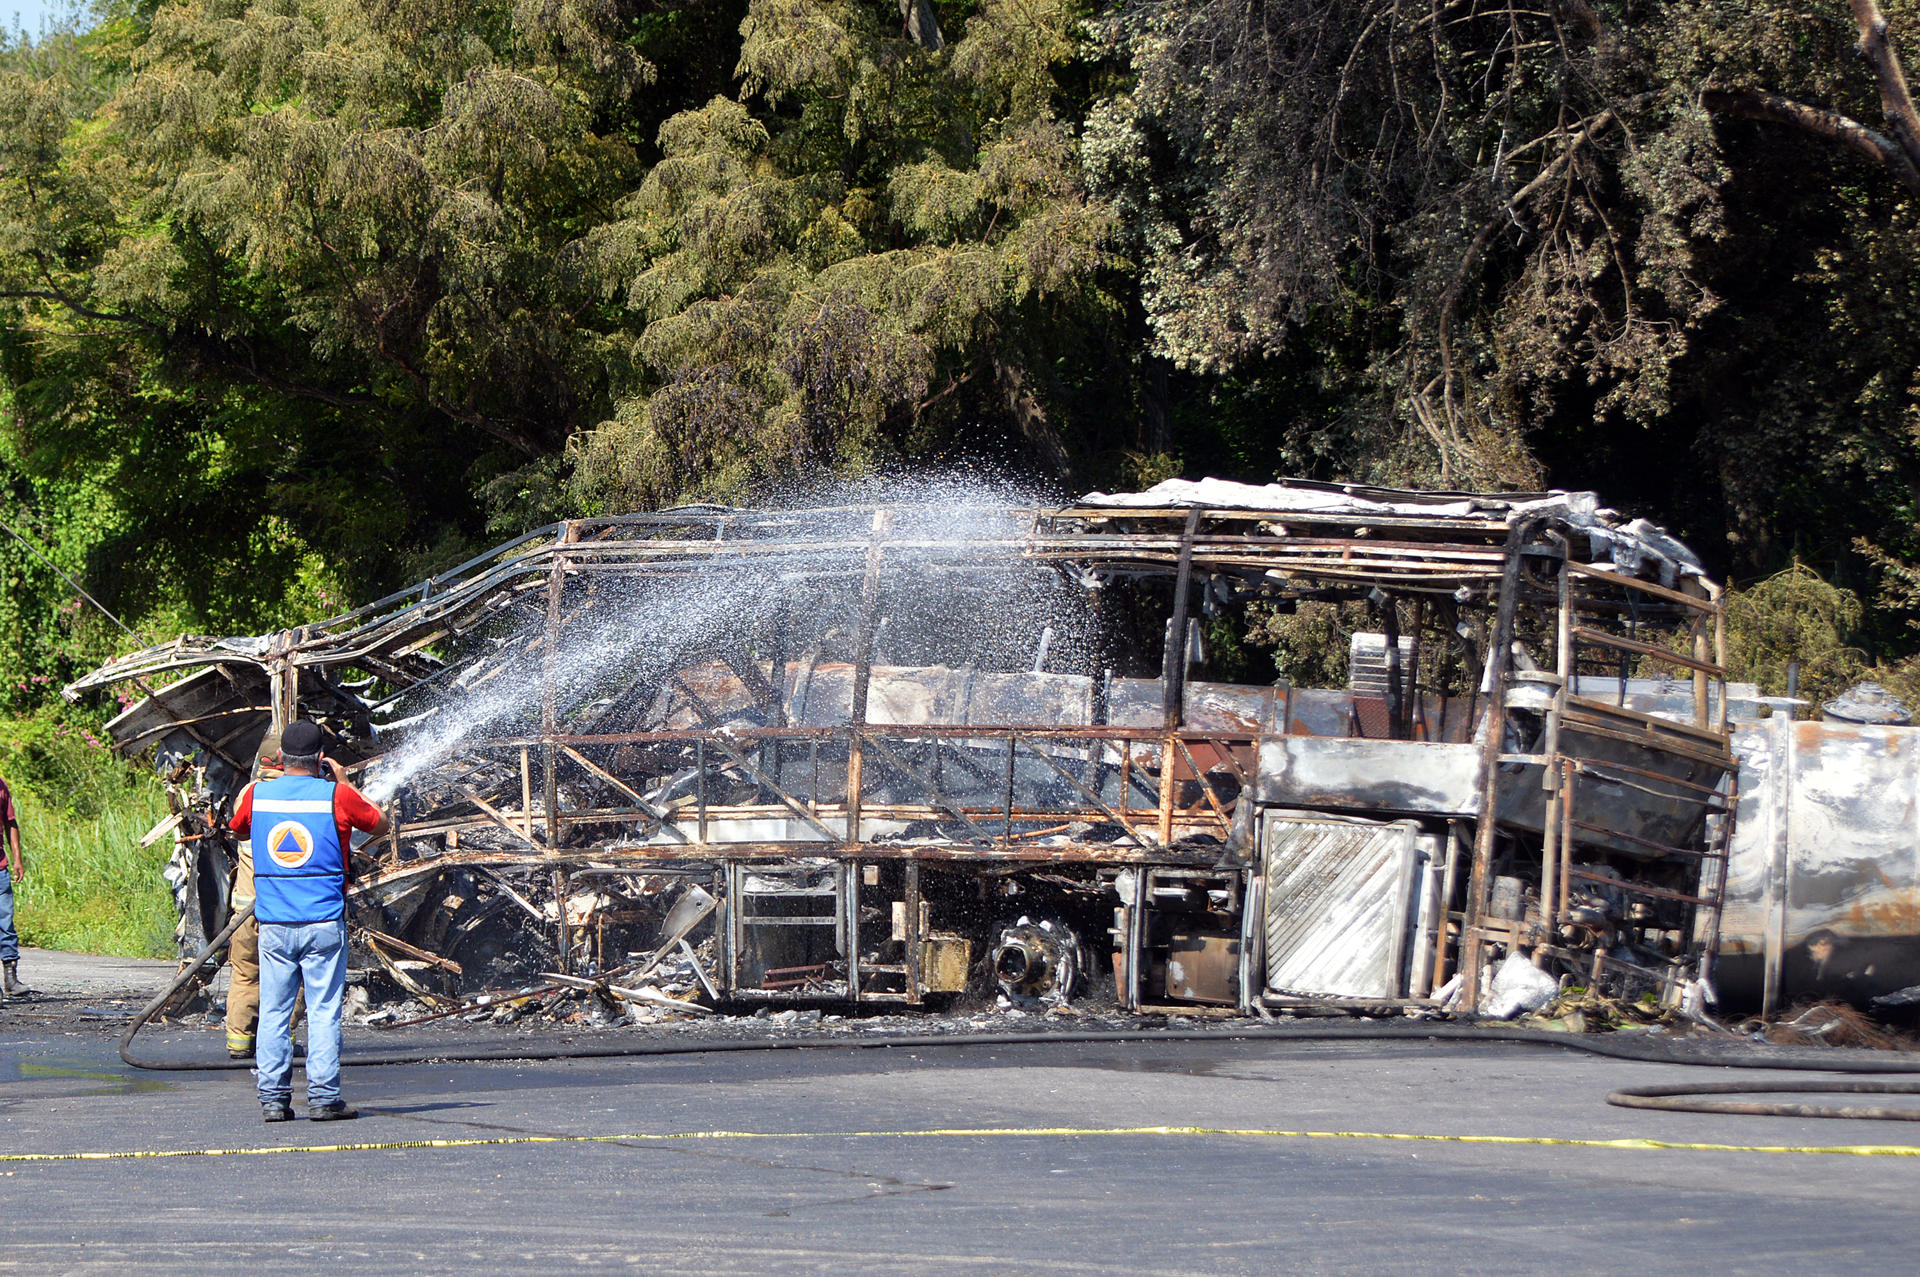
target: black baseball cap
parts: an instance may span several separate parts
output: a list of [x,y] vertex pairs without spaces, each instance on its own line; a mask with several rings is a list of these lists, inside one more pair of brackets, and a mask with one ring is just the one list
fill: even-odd
[[320,754],[324,744],[324,734],[316,724],[305,720],[296,720],[288,725],[281,735],[280,748],[282,756],[309,757]]

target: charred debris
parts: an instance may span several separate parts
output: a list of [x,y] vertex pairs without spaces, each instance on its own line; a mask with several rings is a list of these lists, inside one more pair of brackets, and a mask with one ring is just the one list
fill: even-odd
[[[1289,483],[1258,487],[1205,479],[1039,510],[958,495],[800,511],[698,507],[544,527],[402,592],[330,619],[258,638],[184,638],[124,656],[69,687],[71,697],[123,684],[146,694],[109,727],[118,752],[151,755],[169,790],[173,885],[185,952],[224,925],[236,848],[223,826],[268,728],[299,714],[324,724],[361,787],[398,817],[392,836],[359,848],[351,918],[357,966],[374,1001],[403,995],[441,1014],[541,1003],[578,988],[649,1011],[933,1004],[971,994],[1111,1010],[1448,1007],[1483,1011],[1557,982],[1672,1006],[1696,995],[1715,962],[1736,792],[1719,589],[1682,544],[1579,493],[1476,495]],[[1311,600],[1364,602],[1373,628],[1353,636],[1346,687],[1205,682],[1203,621]]]

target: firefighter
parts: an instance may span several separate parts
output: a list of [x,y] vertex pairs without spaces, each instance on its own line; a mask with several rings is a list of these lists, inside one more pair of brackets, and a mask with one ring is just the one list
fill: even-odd
[[242,793],[229,827],[248,834],[253,850],[260,975],[260,1019],[255,1073],[265,1122],[291,1120],[292,1018],[296,989],[305,988],[309,1026],[306,1059],[308,1115],[311,1120],[346,1120],[359,1115],[339,1097],[339,1063],[347,942],[345,908],[350,830],[357,829],[379,836],[388,828],[387,818],[346,781],[344,768],[322,753],[323,736],[316,724],[300,719],[286,726],[280,744],[281,776],[252,784]]

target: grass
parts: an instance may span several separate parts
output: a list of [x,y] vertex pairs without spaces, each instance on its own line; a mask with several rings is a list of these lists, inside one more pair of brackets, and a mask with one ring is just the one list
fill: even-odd
[[161,872],[174,844],[170,836],[145,849],[138,840],[168,813],[164,797],[155,784],[129,782],[92,816],[80,816],[47,801],[23,783],[14,787],[27,866],[26,882],[16,885],[16,926],[22,943],[36,947],[135,957],[168,957],[173,953],[174,906]]

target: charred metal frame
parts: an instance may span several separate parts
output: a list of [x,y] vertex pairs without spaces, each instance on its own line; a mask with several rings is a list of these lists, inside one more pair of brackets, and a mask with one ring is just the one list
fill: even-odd
[[[622,874],[708,881],[723,900],[722,990],[730,996],[821,995],[920,1004],[928,949],[922,871],[1077,874],[1091,889],[1136,870],[1134,901],[1119,910],[1116,972],[1121,1005],[1138,1007],[1155,876],[1215,884],[1241,907],[1241,1009],[1256,1001],[1257,808],[1294,805],[1388,817],[1416,814],[1450,831],[1422,997],[1460,972],[1465,1006],[1478,1004],[1484,950],[1497,943],[1605,977],[1610,925],[1590,926],[1577,902],[1587,886],[1682,909],[1684,942],[1663,969],[1638,972],[1667,992],[1711,966],[1732,813],[1723,620],[1717,587],[1635,542],[1624,567],[1604,552],[1632,535],[1549,494],[1492,497],[1293,485],[1292,491],[1330,494],[1325,508],[1239,508],[1116,501],[1006,514],[1002,537],[918,541],[889,507],[789,513],[708,508],[562,522],[528,534],[408,589],[333,618],[258,639],[183,639],[124,656],[68,688],[70,693],[219,666],[242,697],[183,714],[162,693],[116,720],[115,743],[131,753],[181,728],[221,758],[252,757],[238,745],[301,713],[330,718],[363,769],[382,749],[368,715],[409,698],[480,687],[511,664],[537,661],[542,682],[537,730],[462,742],[431,805],[407,813],[355,889],[368,900],[426,874],[464,867],[539,872],[547,882],[552,926],[562,974],[571,972],[595,916],[570,917],[575,881]],[[988,554],[1010,554],[1093,587],[1140,581],[1172,585],[1155,714],[1092,722],[872,722],[874,683],[908,675],[875,665],[883,577],[894,555],[910,548],[962,578]],[[1195,713],[1187,656],[1195,586],[1234,602],[1371,599],[1386,628],[1384,731],[1368,732],[1356,696],[1346,734],[1393,743],[1407,773],[1423,769],[1435,719],[1455,715],[1453,747],[1476,750],[1473,787],[1416,803],[1264,786],[1262,763],[1274,741],[1317,734],[1294,723]],[[569,625],[594,608],[597,579],[701,574],[719,564],[792,554],[842,556],[842,578],[859,582],[850,624],[850,705],[843,723],[792,723],[786,710],[823,671],[820,657],[718,650],[653,689],[666,714],[646,730],[601,731],[560,718],[552,660]],[[740,984],[745,875],[755,867],[814,863],[841,875],[842,974],[811,984],[801,968]],[[862,966],[862,888],[899,891],[901,962]],[[1686,724],[1628,705],[1629,670],[1682,669],[1692,693]],[[517,614],[528,627],[478,662],[450,663],[440,653],[464,635]],[[1537,853],[1528,908],[1495,916],[1496,870]],[[341,682],[357,669],[385,693],[372,703]],[[1514,714],[1538,716],[1539,736],[1514,747]],[[430,965],[441,959],[376,931],[373,939]],[[204,812],[175,835],[207,837],[220,821]],[[1653,813],[1651,826],[1623,823],[1621,812]],[[844,759],[844,782],[820,783]],[[1546,656],[1523,669],[1515,650]]]

